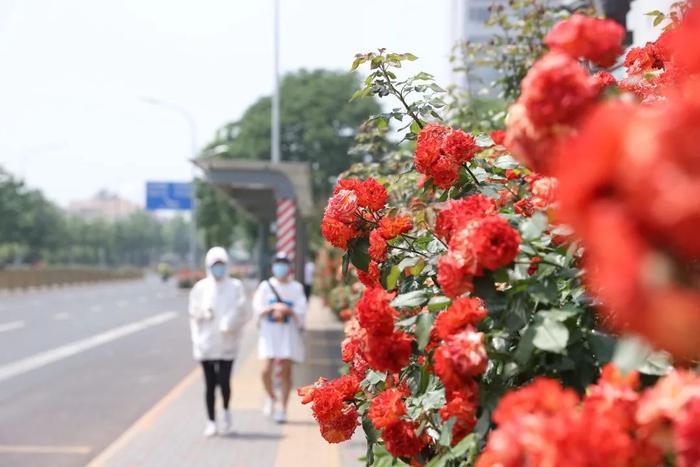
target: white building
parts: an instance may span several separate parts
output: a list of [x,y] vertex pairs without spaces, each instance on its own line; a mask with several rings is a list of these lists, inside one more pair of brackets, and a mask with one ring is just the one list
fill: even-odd
[[121,198],[117,195],[103,189],[90,199],[73,201],[68,206],[67,211],[72,214],[89,219],[99,219],[109,221],[113,221],[124,218],[137,211],[141,210],[141,206]]
[[[451,45],[466,41],[483,43],[488,41],[494,33],[494,29],[486,27],[484,23],[490,16],[489,7],[496,3],[507,4],[507,0],[451,0],[449,17]],[[633,33],[633,46],[643,45],[647,42],[655,40],[661,32],[661,27],[653,27],[653,19],[645,14],[656,9],[667,13],[674,0],[633,0],[627,18],[627,29]],[[495,70],[481,69],[475,73],[477,80],[484,84],[488,84],[499,76]],[[452,83],[469,87],[470,82],[465,82],[465,77],[463,73],[452,73]],[[561,0],[560,4],[574,4],[576,0]]]

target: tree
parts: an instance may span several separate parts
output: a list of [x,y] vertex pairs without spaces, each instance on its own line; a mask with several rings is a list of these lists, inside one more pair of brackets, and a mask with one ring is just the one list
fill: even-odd
[[[348,150],[352,145],[356,131],[367,115],[379,112],[380,108],[374,99],[350,100],[359,83],[358,74],[323,70],[301,70],[284,76],[280,86],[281,104],[280,108],[281,160],[286,161],[299,161],[311,163],[313,170],[313,185],[315,197],[320,198],[329,193],[335,177],[354,163],[362,159],[360,155],[348,156]],[[264,160],[269,159],[271,151],[270,135],[271,131],[271,98],[265,95],[249,107],[238,121],[224,126],[203,153],[202,157],[244,158]]]

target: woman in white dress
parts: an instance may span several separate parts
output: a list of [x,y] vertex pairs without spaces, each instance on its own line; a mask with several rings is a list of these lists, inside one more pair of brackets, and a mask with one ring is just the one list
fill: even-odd
[[215,409],[215,387],[220,387],[223,405],[222,432],[230,431],[231,417],[228,409],[231,392],[230,383],[231,370],[239,348],[243,329],[249,318],[244,289],[241,281],[228,277],[228,255],[222,247],[214,247],[208,251],[205,261],[207,272],[207,277],[197,282],[190,292],[189,308],[191,335],[194,358],[200,362],[204,373],[206,389],[205,397],[208,419],[205,429],[204,436],[214,436],[217,432]]
[[[292,364],[304,362],[304,346],[302,335],[307,307],[307,301],[302,284],[292,279],[290,272],[290,261],[284,253],[279,253],[275,256],[272,266],[272,277],[262,282],[257,289],[253,299],[253,308],[259,322],[259,335],[258,348],[259,358],[265,360],[262,381],[268,396],[264,409],[266,415],[274,415],[275,422],[282,423],[286,422],[286,410],[291,388]],[[272,380],[275,361],[280,365],[281,392],[280,396],[281,400],[277,401],[273,387]]]

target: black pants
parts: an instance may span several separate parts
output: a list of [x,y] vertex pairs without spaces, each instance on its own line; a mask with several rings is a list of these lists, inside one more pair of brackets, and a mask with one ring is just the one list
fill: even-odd
[[206,407],[209,420],[215,421],[215,389],[218,384],[220,388],[222,396],[224,409],[228,409],[231,391],[230,386],[230,379],[233,362],[232,360],[203,360],[201,363],[205,378],[206,389],[205,394]]

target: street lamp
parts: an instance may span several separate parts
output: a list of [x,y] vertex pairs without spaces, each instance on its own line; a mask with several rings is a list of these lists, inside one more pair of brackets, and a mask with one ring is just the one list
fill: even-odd
[[271,163],[279,163],[281,159],[280,152],[280,102],[279,79],[279,0],[273,0],[273,80],[274,86],[272,98],[271,127]]
[[[197,157],[197,149],[196,128],[195,121],[191,113],[185,108],[173,103],[150,97],[141,97],[140,100],[148,104],[168,109],[177,113],[186,119],[190,134],[190,154],[193,160]],[[196,259],[197,237],[196,217],[195,214],[196,210],[195,195],[195,168],[189,159],[191,169],[192,191],[192,201],[191,210],[190,229],[189,262],[192,269],[197,268]]]

